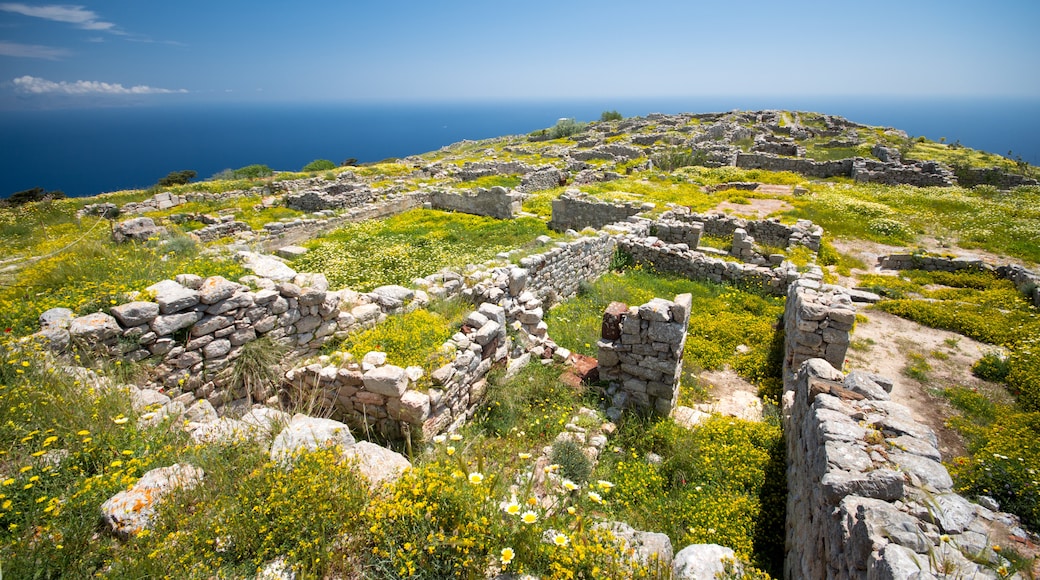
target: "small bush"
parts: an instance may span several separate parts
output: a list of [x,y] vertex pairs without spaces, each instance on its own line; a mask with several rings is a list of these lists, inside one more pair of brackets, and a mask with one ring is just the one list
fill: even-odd
[[301,170],[303,172],[307,172],[328,171],[336,168],[336,165],[331,160],[323,159],[317,159],[303,166]]
[[245,166],[238,169],[234,170],[232,175],[234,179],[248,179],[252,180],[270,176],[274,173],[267,165],[255,164],[253,165]]
[[1003,382],[1006,380],[1010,370],[1007,358],[999,353],[991,352],[984,355],[972,365],[972,373],[976,376],[984,380],[995,382]]
[[561,119],[549,130],[549,135],[551,139],[558,139],[572,136],[585,130],[587,124],[578,122],[571,118]]
[[618,121],[623,119],[623,117],[618,111],[614,110],[604,111],[601,113],[600,120],[601,122]]
[[197,176],[197,172],[193,170],[183,170],[181,171],[173,171],[168,174],[157,182],[156,186],[161,188],[187,184],[188,183]]
[[550,461],[554,464],[560,465],[560,473],[563,478],[569,479],[580,485],[587,481],[592,469],[592,464],[580,446],[570,440],[557,440],[552,446]]

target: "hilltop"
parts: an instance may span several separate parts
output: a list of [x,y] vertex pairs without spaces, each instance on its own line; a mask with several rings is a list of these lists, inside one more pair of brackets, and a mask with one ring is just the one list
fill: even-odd
[[435,151],[378,163],[37,202],[0,209],[0,233],[9,252],[0,264],[0,323],[5,329],[0,395],[1,560],[10,573],[215,577],[506,577],[527,572],[543,577],[710,577],[728,554],[727,574],[796,577],[865,574],[902,579],[913,570],[1011,577],[1035,575],[1040,498],[1034,465],[1040,465],[1040,354],[1032,351],[1040,329],[1040,169],[1016,160],[823,114],[785,111],[732,112],[562,121],[532,134],[456,143]]

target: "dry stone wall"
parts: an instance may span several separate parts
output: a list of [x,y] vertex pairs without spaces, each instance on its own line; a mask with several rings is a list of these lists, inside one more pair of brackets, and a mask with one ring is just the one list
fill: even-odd
[[858,370],[844,375],[841,369],[855,313],[845,289],[802,279],[791,286],[785,310],[785,354],[783,409],[787,454],[787,509],[785,577],[791,580],[839,578],[890,579],[960,577],[997,577],[981,562],[993,565],[1000,559],[991,547],[992,522],[1018,525],[1010,515],[994,513],[953,493],[951,477],[941,462],[937,438],[930,428],[916,421],[907,407],[891,401],[892,380]]
[[489,189],[479,188],[469,192],[460,192],[436,190],[430,194],[430,203],[433,208],[476,215],[487,216],[499,219],[511,219],[520,211],[521,201],[521,196],[502,187],[497,186]]
[[785,262],[773,268],[715,258],[698,251],[690,249],[686,244],[667,244],[654,237],[644,237],[633,235],[618,236],[618,246],[622,251],[631,256],[635,263],[651,267],[657,271],[677,274],[691,279],[732,284],[741,287],[759,289],[767,294],[782,296],[786,294],[791,283],[799,278],[800,274],[792,264]]
[[824,178],[840,176],[852,178],[860,182],[915,185],[920,187],[935,186],[946,187],[956,185],[956,178],[950,170],[940,163],[931,161],[918,161],[911,163],[904,163],[896,161],[882,162],[859,158],[852,158],[833,161],[819,161],[789,157],[782,157],[766,153],[741,153],[736,155],[735,166],[746,169],[763,169],[773,171],[790,171],[811,177]]
[[570,242],[560,242],[547,252],[522,258],[519,265],[526,271],[526,289],[543,298],[550,305],[558,301],[575,295],[583,282],[593,281],[609,270],[616,245],[614,237],[602,232],[594,236],[586,236]]
[[588,227],[598,229],[610,224],[623,221],[643,211],[654,208],[650,203],[648,208],[642,204],[634,204],[630,202],[621,204],[604,202],[588,196],[578,190],[574,189],[566,192],[552,202],[552,218],[548,226],[555,231],[573,230],[578,231]]
[[784,408],[788,490],[785,575],[789,580],[840,578],[857,579],[962,578],[998,578],[993,572],[1000,560],[992,548],[993,524],[1018,526],[1012,516],[994,512],[953,493],[950,474],[942,464],[935,435],[929,427],[915,421],[909,409],[888,399],[893,384],[883,377],[857,372],[844,375],[822,359],[808,359],[785,386]]
[[973,187],[977,185],[990,185],[1002,190],[1007,190],[1021,186],[1035,186],[1039,184],[1037,180],[1013,173],[997,167],[990,168],[960,168],[956,171],[959,185],[966,187]]
[[892,254],[880,256],[878,260],[878,268],[884,270],[895,270],[918,269],[928,271],[935,271],[954,272],[966,270],[991,272],[1004,279],[1012,281],[1018,290],[1024,294],[1035,305],[1040,307],[1040,274],[1015,264],[994,266],[979,258],[971,257],[952,257],[930,256],[922,254]]
[[822,284],[813,279],[799,279],[788,288],[785,310],[785,357],[784,362],[785,374],[796,371],[804,361],[813,358],[822,358],[836,368],[843,368],[849,342],[849,334],[855,322],[855,308],[847,290],[839,286]]
[[631,307],[619,302],[611,303],[604,314],[600,340],[598,344],[599,377],[617,385],[612,402],[614,407],[635,409],[640,412],[669,416],[678,399],[683,353],[692,305],[692,295],[682,293],[672,301],[656,298],[639,307]]
[[501,306],[486,303],[468,315],[462,329],[441,347],[443,351],[452,353],[450,361],[433,372],[426,383],[420,382],[424,373],[420,367],[401,368],[387,363],[385,353],[371,352],[360,363],[352,361],[332,362],[332,357],[321,357],[320,362],[291,370],[286,375],[285,397],[297,400],[313,401],[334,419],[344,421],[354,429],[395,439],[414,434],[417,439],[427,439],[471,417],[482,401],[487,388],[486,376],[492,365],[505,359],[508,353],[505,312]]

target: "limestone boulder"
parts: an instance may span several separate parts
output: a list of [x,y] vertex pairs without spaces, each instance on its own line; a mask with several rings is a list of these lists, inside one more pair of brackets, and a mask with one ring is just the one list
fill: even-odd
[[166,228],[156,225],[152,218],[144,217],[139,217],[124,221],[116,225],[112,234],[113,241],[120,243],[135,241],[145,241],[152,238],[158,237],[166,233]]
[[272,443],[270,454],[272,460],[281,463],[291,463],[293,454],[301,450],[310,451],[326,448],[339,447],[345,449],[355,445],[356,441],[346,424],[329,419],[311,417],[304,415],[295,415],[292,420],[278,435]]
[[154,522],[157,506],[162,499],[172,491],[184,488],[191,488],[199,484],[204,476],[203,470],[189,464],[176,464],[147,471],[130,489],[121,491],[104,502],[101,507],[102,518],[108,530],[122,537],[128,537],[151,527]]
[[672,565],[672,580],[714,580],[725,572],[725,564],[727,560],[736,562],[736,555],[732,549],[715,544],[696,544],[685,547],[675,554]]
[[75,318],[70,322],[69,331],[72,339],[90,344],[108,341],[117,337],[122,330],[113,316],[99,312]]
[[148,323],[159,315],[159,306],[156,302],[138,301],[128,303],[116,306],[110,309],[111,314],[119,321],[122,326],[128,328],[137,326]]
[[410,462],[401,454],[364,440],[343,450],[343,457],[353,462],[370,483],[371,487],[375,489],[383,485],[391,483],[397,479],[407,470],[411,468]]

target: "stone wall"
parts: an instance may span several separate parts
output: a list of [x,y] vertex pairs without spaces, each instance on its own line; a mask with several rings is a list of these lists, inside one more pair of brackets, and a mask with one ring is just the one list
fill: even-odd
[[973,187],[977,185],[992,185],[999,189],[1006,190],[1021,186],[1033,186],[1038,185],[1037,180],[1013,173],[997,167],[990,168],[961,168],[956,171],[959,184],[964,187]]
[[781,248],[790,248],[799,245],[807,247],[815,252],[819,251],[823,231],[821,227],[808,220],[799,220],[793,225],[782,224],[777,218],[762,220],[748,220],[721,214],[699,214],[689,212],[688,208],[678,208],[661,214],[661,221],[676,221],[693,224],[701,224],[704,235],[716,237],[729,237],[738,229],[743,229],[754,238],[758,243]]
[[904,184],[921,187],[949,187],[957,184],[956,178],[946,166],[936,161],[890,162],[882,162],[865,159],[855,159],[850,177],[858,182],[894,185]]
[[1035,305],[1040,307],[1040,274],[1014,264],[994,266],[978,258],[972,257],[953,257],[931,256],[920,254],[892,254],[879,256],[878,261],[878,268],[884,270],[896,270],[917,269],[929,271],[937,271],[952,272],[967,270],[992,272],[999,277],[1012,281],[1018,290],[1024,294]]
[[267,188],[257,187],[246,190],[236,190],[219,193],[197,192],[188,192],[179,195],[168,192],[160,192],[145,200],[138,202],[130,202],[118,207],[113,204],[103,203],[86,205],[77,213],[81,216],[92,215],[98,215],[107,216],[113,213],[126,214],[140,214],[167,209],[179,206],[189,202],[202,202],[226,200],[238,197],[271,194]]
[[853,163],[852,159],[819,162],[807,159],[784,157],[761,153],[738,153],[734,166],[746,169],[763,169],[771,171],[787,171],[801,174],[810,177],[825,178],[841,176],[851,177]]
[[430,203],[433,208],[501,219],[512,219],[521,208],[521,196],[499,186],[488,189],[478,188],[469,192],[461,192],[434,190],[430,195]]
[[207,399],[217,409],[232,400],[247,397],[262,400],[271,393],[250,393],[229,391],[224,386],[226,377],[221,374],[241,353],[244,345],[266,335],[296,353],[310,352],[318,348],[338,330],[340,295],[328,291],[323,277],[313,276],[301,280],[313,281],[317,287],[302,287],[291,282],[275,283],[268,279],[264,289],[254,290],[216,275],[205,279],[192,275],[179,275],[176,280],[164,280],[147,288],[155,299],[135,301],[110,308],[111,314],[100,312],[75,318],[65,309],[50,311],[40,318],[44,327],[40,334],[58,348],[73,344],[132,361],[158,356],[160,362],[154,368],[153,377],[173,397],[190,392],[193,399]]
[[558,198],[552,201],[552,216],[549,227],[555,231],[573,230],[578,231],[588,227],[598,229],[613,223],[623,221],[630,217],[648,209],[652,209],[652,203],[649,208],[642,204],[636,204],[629,202],[621,204],[604,202],[588,196],[575,188],[566,192]]
[[334,419],[344,421],[354,429],[396,439],[406,435],[425,440],[471,417],[482,401],[487,388],[486,375],[494,363],[504,360],[508,353],[505,312],[501,306],[485,303],[467,317],[462,329],[441,347],[443,351],[452,353],[451,360],[433,372],[428,382],[421,382],[423,371],[418,367],[403,368],[387,364],[385,353],[371,352],[360,362],[332,362],[333,357],[321,357],[321,362],[290,370],[286,375],[285,396],[300,401],[313,401]]
[[741,287],[759,289],[768,294],[779,296],[785,295],[790,284],[800,276],[795,267],[787,262],[773,268],[737,262],[711,257],[701,252],[691,249],[685,244],[665,244],[656,238],[625,235],[618,238],[618,248],[631,256],[635,263],[654,268],[657,271],[677,274],[690,279],[732,284]]
[[344,182],[337,182],[320,189],[311,189],[289,193],[285,197],[285,204],[287,208],[309,212],[313,212],[328,209],[347,209],[360,206],[371,202],[376,198],[376,194],[365,184]]
[[699,222],[686,222],[671,218],[663,217],[653,223],[653,233],[661,240],[670,244],[685,244],[690,248],[697,248],[700,244],[701,237],[704,229],[704,224]]
[[620,302],[611,303],[603,316],[601,339],[598,344],[599,377],[617,386],[618,390],[613,399],[614,407],[631,408],[641,412],[669,416],[678,399],[683,353],[692,305],[692,295],[681,294],[672,301],[656,298],[641,306],[631,308]]
[[795,372],[804,361],[813,358],[822,358],[836,368],[843,368],[849,341],[849,334],[855,322],[855,308],[846,289],[839,286],[820,284],[817,280],[801,279],[793,283],[788,290],[784,318],[785,342],[784,375]]
[[950,170],[940,163],[931,161],[916,161],[911,163],[891,162],[882,162],[859,158],[851,158],[833,161],[819,161],[788,157],[781,157],[764,153],[738,153],[735,162],[736,167],[748,169],[763,169],[773,171],[789,171],[812,177],[825,178],[841,176],[849,177],[861,182],[914,185],[919,187],[930,186],[950,186],[957,184],[956,178]]
[[546,252],[522,258],[519,265],[526,271],[526,289],[539,296],[549,305],[575,295],[583,282],[594,281],[609,270],[616,245],[614,238],[606,233],[600,233],[595,236],[586,236],[570,242],[558,242],[555,247]]
[[[796,377],[785,382],[784,409],[788,485],[785,575],[788,580],[817,579],[997,578],[992,571],[999,559],[993,549],[994,521],[1015,522],[1011,516],[990,511],[952,492],[952,479],[941,461],[934,432],[913,418],[909,409],[889,400],[892,382],[882,377],[855,371],[845,376],[822,359],[808,359],[798,368]],[[975,562],[988,562],[991,568]]]

